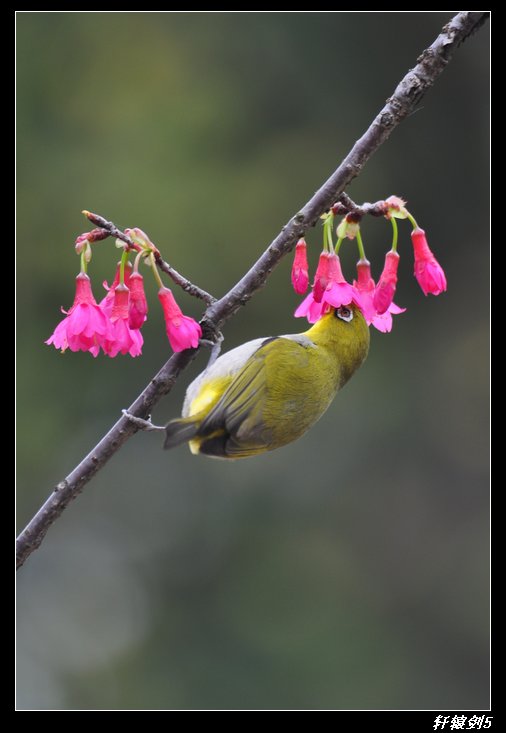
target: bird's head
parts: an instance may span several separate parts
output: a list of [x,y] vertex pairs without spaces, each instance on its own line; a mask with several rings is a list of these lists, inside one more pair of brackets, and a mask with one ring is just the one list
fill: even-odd
[[332,309],[315,323],[305,334],[309,338],[318,346],[328,349],[338,358],[343,368],[344,382],[348,379],[366,358],[369,347],[369,328],[359,307],[355,303]]

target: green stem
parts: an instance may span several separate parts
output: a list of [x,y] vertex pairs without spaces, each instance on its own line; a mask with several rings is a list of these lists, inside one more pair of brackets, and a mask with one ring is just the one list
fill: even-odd
[[125,267],[128,260],[128,250],[124,249],[121,257],[120,266],[120,279],[119,281],[121,285],[124,285],[124,279]]
[[329,213],[324,223],[323,249],[331,253],[333,248],[332,231],[334,218],[334,213]]
[[390,220],[391,221],[393,229],[392,251],[397,253],[398,235],[398,227],[396,219],[392,216]]
[[335,254],[338,256],[341,245],[344,240],[344,237],[339,237],[336,243],[335,248]]
[[149,257],[152,270],[154,276],[160,289],[165,287],[162,281],[158,271],[153,253],[151,253]]
[[87,272],[87,263],[85,257],[85,251],[84,248],[80,255],[81,273],[86,274]]
[[365,254],[365,251],[361,234],[360,228],[358,229],[357,230],[356,237],[357,245],[359,253],[359,258],[362,260],[368,261]]
[[408,212],[406,212],[407,214],[407,216],[411,223],[414,229],[418,228],[417,222],[416,221],[414,217]]

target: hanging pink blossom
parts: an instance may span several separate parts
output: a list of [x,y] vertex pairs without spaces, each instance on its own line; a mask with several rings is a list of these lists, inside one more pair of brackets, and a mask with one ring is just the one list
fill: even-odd
[[382,332],[390,332],[392,328],[393,322],[392,315],[404,312],[407,309],[401,308],[392,302],[383,314],[378,314],[374,306],[375,283],[371,275],[370,264],[366,259],[361,259],[357,264],[357,280],[354,281],[354,285],[360,293],[363,315],[368,325],[372,325],[378,330]]
[[130,293],[129,289],[126,285],[118,284],[114,289],[114,296],[110,320],[111,324],[111,335],[103,347],[106,354],[112,358],[116,357],[120,353],[124,355],[128,353],[133,357],[139,356],[142,352],[143,338],[140,330],[130,328],[129,323],[129,297]]
[[202,331],[200,325],[192,318],[184,315],[175,300],[171,290],[165,287],[161,287],[158,293],[158,297],[161,303],[163,311],[168,339],[174,352],[179,352],[189,348],[196,348],[202,335]]
[[49,339],[45,343],[49,345],[53,345],[64,352],[67,348],[74,352],[81,351],[88,351],[95,357],[110,335],[111,327],[107,316],[96,302],[92,292],[90,279],[86,274],[80,273],[76,278],[76,292],[74,302],[66,316],[57,326]]
[[143,277],[139,272],[135,272],[130,275],[129,286],[130,290],[129,309],[129,326],[133,329],[140,329],[143,324],[147,319],[148,306],[144,289]]
[[314,298],[314,291],[311,291],[297,308],[294,314],[295,317],[306,317],[309,323],[314,323],[320,319],[330,308],[324,301],[317,302]]
[[[118,263],[116,269],[114,279],[110,286],[104,280],[103,286],[108,292],[100,302],[99,304],[103,311],[107,314],[109,318],[111,317],[116,287],[120,282],[120,263]],[[127,287],[129,287],[129,282],[132,270],[132,266],[130,262],[126,262],[124,269],[124,282]]]
[[[315,279],[315,284],[312,291],[297,308],[295,312],[295,317],[306,317],[310,323],[314,323],[332,307],[337,308],[343,305],[348,305],[353,302],[362,309],[361,296],[357,288],[347,283],[342,272],[339,257],[333,253],[321,252],[319,269],[321,274],[320,280]],[[318,281],[321,285],[326,282],[326,286],[318,300],[316,294],[316,285]]]
[[308,265],[306,247],[306,243],[303,237],[296,243],[294,261],[292,267],[291,277],[293,287],[296,293],[301,294],[305,293],[308,287],[309,282]]
[[374,293],[373,302],[376,312],[380,315],[387,311],[393,300],[395,292],[397,280],[397,271],[399,263],[399,254],[392,250],[386,254],[384,267]]
[[331,253],[323,250],[320,255],[313,286],[313,297],[316,302],[321,302],[325,290],[329,282],[329,272]]
[[447,280],[443,269],[434,256],[428,245],[424,229],[418,227],[412,230],[411,234],[414,250],[415,259],[414,274],[421,288],[425,295],[431,294],[438,295],[447,290]]

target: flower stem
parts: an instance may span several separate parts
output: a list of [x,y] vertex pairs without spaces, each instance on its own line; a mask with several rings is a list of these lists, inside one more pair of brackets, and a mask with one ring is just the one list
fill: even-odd
[[408,212],[406,212],[407,214],[407,216],[411,223],[414,229],[418,228],[418,225],[414,217]]
[[393,252],[397,252],[398,237],[398,227],[396,219],[393,216],[390,220],[392,225],[393,231],[392,250]]
[[334,218],[334,213],[330,212],[325,220],[324,224],[323,241],[323,248],[325,251],[332,252],[333,247],[332,234],[332,230]]
[[120,284],[124,286],[124,279],[125,267],[128,260],[128,250],[125,248],[123,251],[121,258],[120,265]]
[[81,273],[86,274],[87,272],[87,262],[85,256],[85,249],[82,250],[80,257],[81,269]]
[[362,261],[367,259],[365,253],[365,251],[361,234],[360,229],[361,228],[358,228],[356,233],[356,237],[357,245],[359,253],[359,257]]
[[152,271],[159,288],[163,288],[164,286],[163,282],[162,281],[155,261],[154,254],[151,252],[149,256]]
[[335,254],[338,256],[341,245],[344,240],[344,237],[339,237],[336,243],[335,248]]
[[138,273],[138,269],[140,260],[142,256],[146,254],[144,250],[141,250],[136,256],[134,262],[133,269],[133,273],[136,274]]

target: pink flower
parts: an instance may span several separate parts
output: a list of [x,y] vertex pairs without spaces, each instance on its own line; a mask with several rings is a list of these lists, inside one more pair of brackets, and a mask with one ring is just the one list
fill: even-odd
[[348,305],[353,301],[361,308],[360,296],[357,289],[346,281],[342,272],[339,257],[335,254],[331,254],[329,260],[328,277],[329,283],[323,295],[322,300],[333,307],[337,308],[343,305]]
[[329,272],[331,253],[323,251],[320,255],[313,286],[313,297],[316,303],[321,301],[325,290],[329,282],[328,274]]
[[369,326],[377,315],[373,302],[375,283],[371,275],[370,264],[368,260],[362,259],[357,262],[357,280],[354,280],[353,284],[360,294],[363,307],[362,312]]
[[[109,318],[111,317],[116,287],[120,282],[120,264],[118,262],[113,282],[109,287],[106,280],[103,283],[103,287],[108,291],[106,296],[102,300],[99,305]],[[128,288],[132,269],[131,263],[127,262],[124,269],[124,281]]]
[[90,279],[86,274],[80,273],[76,278],[76,292],[74,302],[67,315],[57,326],[53,334],[45,343],[49,345],[52,344],[63,352],[68,348],[73,352],[82,351],[89,351],[95,358],[110,334],[110,324],[108,318],[96,302],[92,292]]
[[129,282],[130,293],[129,308],[129,326],[133,329],[140,329],[147,318],[148,307],[143,284],[143,276],[137,272],[131,274]]
[[166,326],[166,330],[169,341],[174,352],[179,352],[189,348],[196,348],[202,335],[202,331],[200,325],[192,318],[184,315],[175,300],[171,290],[163,286],[157,294],[162,306]]
[[295,317],[307,317],[308,323],[314,323],[320,319],[330,308],[324,301],[317,302],[314,297],[314,291],[311,291],[297,308],[294,314]]
[[105,353],[112,358],[116,357],[118,353],[125,354],[129,353],[134,358],[142,353],[143,338],[140,330],[130,328],[129,323],[129,297],[130,293],[129,289],[126,285],[118,284],[114,289],[114,295],[110,319],[111,327],[111,334],[103,346]]
[[384,267],[374,293],[373,301],[374,307],[379,315],[385,313],[388,309],[393,300],[395,292],[397,280],[397,271],[400,259],[398,253],[391,250],[386,254]]
[[[314,323],[332,307],[336,308],[353,302],[362,309],[361,296],[357,288],[346,282],[342,272],[339,257],[333,253],[322,252],[319,265],[320,279],[315,278],[315,284],[312,291],[297,308],[295,312],[295,317],[306,317],[310,323]],[[317,282],[320,288],[325,281],[327,284],[319,299],[317,297]]]
[[407,309],[401,308],[392,302],[383,314],[378,314],[374,306],[374,301],[375,284],[370,271],[370,263],[366,260],[361,259],[357,264],[357,275],[358,279],[353,283],[359,292],[361,298],[363,315],[368,325],[372,325],[381,332],[390,332],[393,324],[392,314],[398,314],[403,312]]
[[296,244],[294,261],[292,268],[291,276],[293,287],[296,293],[301,294],[306,292],[309,282],[308,266],[305,240],[302,237]]
[[418,227],[413,230],[411,234],[414,250],[415,259],[414,274],[422,290],[426,296],[430,293],[434,295],[438,295],[447,290],[447,283],[444,271],[429,248],[425,234],[425,231]]
[[382,314],[376,314],[372,319],[371,323],[375,328],[381,332],[386,333],[392,331],[393,320],[392,316],[405,312],[407,308],[401,308],[392,302],[386,312]]

